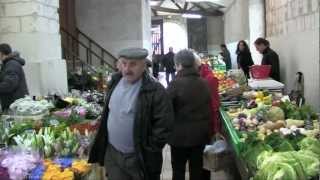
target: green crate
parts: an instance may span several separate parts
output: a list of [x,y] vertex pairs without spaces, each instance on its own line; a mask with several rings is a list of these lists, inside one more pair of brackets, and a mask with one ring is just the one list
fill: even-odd
[[244,144],[241,140],[237,133],[232,124],[232,121],[228,114],[221,108],[220,109],[221,119],[222,121],[227,134],[228,134],[230,143],[235,152],[238,157],[240,156],[240,152],[243,150]]

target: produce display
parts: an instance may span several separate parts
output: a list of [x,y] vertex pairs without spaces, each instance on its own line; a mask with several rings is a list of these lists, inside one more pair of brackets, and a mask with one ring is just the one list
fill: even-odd
[[247,80],[244,74],[241,70],[232,70],[228,72],[220,71],[213,71],[214,76],[218,79],[219,86],[218,89],[220,95],[220,99],[223,105],[225,103],[229,104],[235,101],[239,101],[241,98],[242,93],[248,90],[247,81]]
[[[42,180],[67,180],[82,179],[88,175],[92,178],[97,176],[90,174],[91,170],[91,165],[87,163],[87,159],[90,145],[93,140],[95,132],[99,125],[97,119],[102,111],[102,107],[97,102],[101,103],[101,98],[100,94],[95,94],[91,95],[87,93],[80,97],[71,97],[63,98],[55,97],[52,102],[44,99],[33,100],[28,97],[18,100],[11,105],[11,114],[2,116],[0,120],[0,145],[0,179],[17,180],[23,179]],[[31,116],[43,114],[40,119],[35,119]],[[62,110],[57,107],[64,107]]]
[[219,71],[217,72],[213,71],[214,76],[219,80],[219,89],[218,87],[219,92],[223,93],[224,92],[233,88],[235,88],[239,86],[239,85],[236,81],[232,79],[227,77],[223,71]]
[[320,143],[319,139],[320,135],[319,121],[317,115],[310,106],[306,105],[299,107],[283,97],[282,93],[263,90],[264,91],[248,91],[243,93],[241,97],[242,101],[237,107],[229,106],[224,107],[228,115],[229,119],[224,119],[224,121],[230,121],[232,128],[240,140],[241,146],[239,157],[243,159],[250,172],[251,176],[253,180],[273,180],[277,179],[304,180],[310,179],[318,176],[320,171]]
[[34,115],[38,115],[46,113],[50,110],[48,109],[54,108],[53,104],[48,102],[47,100],[34,101],[31,97],[27,97],[20,99],[16,100],[13,104],[10,105],[10,109],[13,113],[15,115],[30,116]]
[[[74,98],[68,97],[64,99],[64,101],[69,103],[69,107],[67,107],[61,110],[54,112],[54,114],[62,117],[67,118],[73,114],[71,113],[74,113],[78,115],[87,119],[96,119],[101,113],[103,109],[102,109],[101,105],[94,101],[99,101],[102,99],[96,99],[93,97],[89,97],[89,96],[85,98],[87,99],[79,98]],[[92,101],[90,102],[86,101],[86,99]]]

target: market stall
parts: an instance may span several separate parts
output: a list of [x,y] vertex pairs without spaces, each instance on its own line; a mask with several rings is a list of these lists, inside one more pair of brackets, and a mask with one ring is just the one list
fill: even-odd
[[320,171],[320,142],[318,139],[320,134],[318,117],[311,107],[306,105],[299,107],[279,92],[272,92],[265,90],[263,91],[245,91],[239,98],[240,100],[237,105],[225,103],[220,110],[224,128],[229,142],[235,155],[238,168],[243,179],[265,180],[272,179],[295,179],[299,180],[317,178]]
[[291,101],[289,96],[285,95],[283,90],[285,85],[272,79],[268,78],[268,73],[264,67],[255,66],[257,70],[262,68],[263,72],[257,71],[251,73],[253,78],[247,81],[243,73],[239,70],[231,70],[226,72],[224,65],[218,60],[212,60],[212,65],[213,73],[219,81],[219,89],[221,104],[220,112],[224,134],[234,156],[235,162],[242,179],[265,180],[273,180],[277,179],[286,180],[297,180],[318,179],[320,171],[320,124],[318,114],[314,112],[312,107],[300,102]]
[[97,120],[102,111],[102,105],[104,97],[103,94],[96,92],[86,92],[71,95],[68,97],[63,98],[55,96],[55,97],[40,98],[35,100],[30,97],[23,98],[16,101],[11,105],[9,113],[1,115],[0,128],[0,142],[1,146],[0,151],[0,179],[3,180],[20,180],[28,179],[32,180],[75,179],[100,179],[104,176],[101,170],[96,166],[87,163],[87,159],[90,145],[94,137],[94,134],[99,125]]

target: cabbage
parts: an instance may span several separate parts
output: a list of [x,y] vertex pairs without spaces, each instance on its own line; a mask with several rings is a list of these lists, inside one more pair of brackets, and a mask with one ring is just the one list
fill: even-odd
[[292,152],[283,152],[273,153],[271,156],[267,157],[268,154],[264,154],[264,155],[258,158],[258,169],[259,169],[255,177],[254,176],[254,180],[287,180],[285,179],[292,180],[307,180],[306,175],[302,166],[300,162],[295,158],[294,151],[290,151]]
[[320,158],[320,142],[316,139],[311,137],[307,137],[305,138],[298,144],[301,150],[308,150],[316,154],[319,160]]
[[254,180],[298,180],[297,175],[295,170],[290,164],[286,163],[271,163],[264,166],[264,168],[262,170],[258,171],[257,175],[254,178]]
[[256,160],[257,164],[257,167],[260,168],[262,167],[262,163],[268,158],[272,155],[272,151],[265,151],[261,153],[260,154],[257,158],[257,162]]
[[285,119],[285,115],[283,110],[280,107],[272,106],[268,112],[267,115],[267,119],[274,122],[278,120],[283,120]]
[[[260,153],[256,160],[258,171],[252,180],[306,180],[312,178],[316,176],[320,170],[320,142],[314,138],[307,137],[302,140],[298,144],[301,149],[300,151],[292,151],[280,152],[264,151]],[[269,145],[275,145],[280,149],[290,149],[289,142],[279,144],[278,138],[273,138],[269,139]]]
[[320,162],[318,158],[317,159],[317,155],[310,151],[306,150],[303,150],[296,153],[295,154],[295,158],[299,160],[303,168],[303,169],[306,173],[309,178],[315,177],[318,173],[320,170]]

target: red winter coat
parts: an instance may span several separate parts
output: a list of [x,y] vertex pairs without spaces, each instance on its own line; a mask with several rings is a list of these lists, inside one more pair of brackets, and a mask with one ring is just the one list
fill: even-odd
[[213,134],[222,132],[221,131],[221,124],[219,116],[219,112],[220,102],[218,90],[218,79],[213,75],[212,71],[209,66],[210,65],[204,64],[202,64],[200,68],[200,76],[205,79],[208,83],[211,93],[211,105],[212,113],[213,113],[211,117],[212,117],[211,121],[212,123],[212,127],[211,127]]

